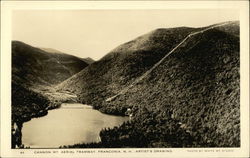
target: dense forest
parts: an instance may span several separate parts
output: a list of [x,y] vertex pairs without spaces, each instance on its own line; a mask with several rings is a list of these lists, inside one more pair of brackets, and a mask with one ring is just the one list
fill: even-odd
[[234,22],[228,24],[216,27],[192,36],[187,40],[172,54],[163,60],[159,65],[143,78],[131,86],[125,91],[110,101],[104,101],[96,108],[105,113],[123,115],[128,108],[132,109],[133,116],[131,121],[117,128],[109,129],[104,129],[100,134],[102,143],[77,144],[69,147],[240,147],[240,76],[239,72],[240,68],[239,57],[239,22]]
[[[12,102],[12,106],[11,110],[12,116],[12,148],[14,148],[17,144],[17,146],[21,146],[21,135],[22,123],[29,120],[34,117],[38,117],[46,115],[50,104],[50,101],[46,98],[40,94],[32,91],[23,87],[12,82],[12,94],[11,98]],[[14,128],[14,124],[18,126]]]
[[[240,147],[240,72],[239,47],[240,43],[239,38],[239,22],[228,22],[201,28],[193,28],[183,27],[163,29],[158,29],[119,46],[98,61],[92,63],[77,73],[65,80],[49,88],[49,93],[53,96],[44,95],[20,86],[13,83],[12,94],[17,99],[12,105],[12,116],[15,121],[21,118],[32,115],[34,111],[43,114],[43,109],[48,109],[56,93],[61,94],[67,93],[76,96],[75,101],[81,103],[92,105],[96,109],[104,113],[118,115],[126,115],[126,110],[131,109],[131,120],[118,127],[103,129],[100,133],[101,142],[96,143],[78,144],[72,145],[66,144],[61,148],[106,148],[129,147]],[[65,98],[56,98],[59,105]],[[27,101],[21,97],[23,92],[26,97]],[[15,93],[19,90],[23,91],[19,93]]]
[[195,28],[181,27],[173,28],[159,29],[152,31],[133,40],[121,45],[114,49],[109,53],[99,60],[93,63],[75,75],[71,77],[63,82],[57,85],[56,88],[59,91],[68,91],[77,95],[78,102],[92,105],[93,106],[98,109],[100,108],[102,102],[108,97],[114,95],[124,88],[129,85],[138,77],[139,77],[149,69],[163,57],[180,42],[184,38],[191,32],[196,30]]

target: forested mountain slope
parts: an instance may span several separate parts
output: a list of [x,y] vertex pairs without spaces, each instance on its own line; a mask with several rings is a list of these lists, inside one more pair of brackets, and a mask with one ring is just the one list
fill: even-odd
[[59,83],[85,68],[88,64],[80,59],[74,56],[56,52],[56,53],[47,52],[43,50],[29,45],[19,41],[13,41],[12,44],[12,81],[18,84],[22,84],[29,87],[35,87],[38,85],[51,85]]
[[[196,34],[190,37],[172,53],[161,61],[157,66],[135,83],[130,86],[108,101],[102,103],[101,111],[108,113],[119,113],[124,109],[131,108],[133,112],[133,120],[129,123],[117,129],[110,130],[102,132],[105,140],[111,139],[117,141],[118,145],[121,141],[129,142],[136,138],[135,133],[141,137],[142,144],[132,143],[132,146],[149,146],[153,147],[162,146],[212,146],[231,147],[240,146],[240,69],[239,46],[239,22],[232,22]],[[123,133],[115,138],[111,133]],[[122,131],[128,131],[129,136]],[[126,140],[121,140],[121,138],[126,138]]]
[[79,102],[90,104],[96,108],[100,108],[103,101],[109,96],[115,95],[117,93],[123,88],[127,86],[132,83],[135,79],[141,75],[149,69],[163,57],[190,33],[197,29],[184,27],[178,27],[180,28],[158,29],[153,31],[147,34],[141,36],[131,41],[121,45],[116,48],[109,53],[98,61],[92,64],[85,69],[63,82],[59,84],[56,88],[59,91],[68,91],[77,95]]

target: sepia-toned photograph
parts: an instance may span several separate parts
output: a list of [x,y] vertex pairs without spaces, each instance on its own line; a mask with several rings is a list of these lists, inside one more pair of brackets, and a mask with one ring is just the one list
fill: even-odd
[[68,9],[31,9],[11,10],[11,39],[10,43],[11,75],[10,127],[9,131],[11,150],[50,149],[155,149],[159,150],[176,148],[180,149],[189,148],[193,149],[204,148],[242,148],[241,99],[242,88],[241,59],[241,24],[240,11],[236,9],[218,9],[213,9]]
[[115,10],[95,11],[97,10],[61,11],[47,10],[39,11],[21,11],[13,12],[12,71],[12,148],[85,148],[150,147],[240,147],[240,103],[239,18],[239,13],[231,10],[195,10],[145,11],[131,10],[127,11]]

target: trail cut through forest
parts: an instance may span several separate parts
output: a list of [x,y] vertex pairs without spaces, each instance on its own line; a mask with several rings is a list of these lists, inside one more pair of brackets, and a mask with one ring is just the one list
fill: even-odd
[[202,30],[195,32],[191,33],[186,37],[175,47],[168,53],[158,62],[151,68],[147,71],[141,76],[138,78],[132,83],[128,86],[122,90],[117,94],[113,96],[106,99],[106,102],[109,102],[113,100],[120,95],[124,94],[131,88],[142,80],[157,67],[169,56],[173,53],[180,47],[189,39],[193,36],[196,35],[201,34],[206,31],[213,29],[217,27],[219,27],[230,24],[230,23],[234,23],[232,22],[226,22],[224,23],[212,26]]

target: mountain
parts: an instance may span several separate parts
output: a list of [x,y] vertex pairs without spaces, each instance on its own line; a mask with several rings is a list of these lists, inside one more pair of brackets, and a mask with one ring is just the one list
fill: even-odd
[[[185,27],[157,29],[119,46],[102,58],[81,70],[68,63],[78,63],[73,56],[66,57],[60,53],[48,53],[40,49],[29,46],[20,42],[12,47],[13,54],[12,83],[12,116],[15,120],[23,122],[33,117],[45,115],[51,103],[50,97],[43,94],[48,92],[33,90],[41,85],[50,87],[52,96],[66,94],[75,97],[77,102],[89,104],[103,113],[121,115],[130,115],[130,120],[118,127],[103,129],[100,133],[101,143],[79,144],[66,147],[114,148],[119,147],[235,147],[240,147],[240,55],[239,22],[227,22],[200,28],[191,28]],[[20,139],[12,145],[20,144]],[[58,72],[59,77],[51,72]],[[76,68],[79,72],[72,73]]]
[[[81,70],[88,66],[88,64],[80,59],[74,56],[58,52],[53,51],[53,49],[45,49],[50,52],[34,47],[19,41],[13,41],[12,44],[12,106],[15,110],[15,108],[21,108],[27,106],[34,109],[34,106],[40,106],[40,102],[34,102],[35,98],[33,97],[37,95],[38,101],[41,97],[45,102],[45,100],[51,104],[58,104],[61,102],[57,102],[58,98],[66,100],[70,94],[59,93],[53,92],[53,86],[58,83],[59,83],[75,74]],[[20,114],[18,116],[22,118],[24,117],[19,109]],[[17,105],[15,100],[20,100]],[[17,116],[17,115],[14,111],[13,116]],[[23,94],[22,97],[18,94]],[[22,112],[26,110],[21,109]],[[33,111],[30,109],[28,109],[28,111]]]
[[126,43],[119,46],[98,61],[93,63],[83,70],[75,75],[56,86],[57,91],[68,91],[77,95],[79,102],[90,104],[97,108],[98,108],[105,99],[105,98],[113,95],[119,92],[119,90],[127,86],[132,83],[135,79],[141,75],[149,69],[163,57],[180,42],[183,38],[196,29],[194,28],[182,27],[177,28],[161,29],[155,30]]
[[200,28],[184,28],[158,29],[120,46],[104,57],[87,68],[58,85],[56,90],[67,90],[76,94],[81,102],[89,103],[104,113],[124,115],[131,109],[131,120],[118,127],[111,129],[105,129],[100,132],[101,143],[77,144],[69,147],[172,147],[240,147],[240,83],[239,22],[227,22]]
[[[32,118],[46,115],[48,109],[57,107],[62,102],[57,102],[59,97],[61,101],[66,100],[66,101],[73,95],[62,93],[57,93],[53,91],[53,85],[57,84],[77,73],[89,65],[81,59],[74,56],[65,54],[57,51],[47,50],[49,49],[44,50],[34,47],[19,41],[12,41],[12,80],[11,93],[12,127],[12,148],[16,148],[16,145],[20,147],[22,143],[21,138],[21,131],[23,122],[28,121]],[[13,127],[17,124],[17,128]]]
[[59,52],[54,52],[50,48],[49,52],[29,45],[19,41],[13,41],[12,44],[12,82],[23,85],[26,87],[36,87],[39,85],[45,85],[49,86],[52,85],[57,84],[70,77],[85,68],[89,64],[77,57]]
[[[138,78],[135,82],[112,97],[102,104],[101,111],[108,113],[116,113],[122,109],[130,108],[134,116],[131,122],[117,129],[102,131],[104,142],[111,140],[119,145],[122,142],[132,142],[126,146],[169,147],[240,147],[240,83],[239,22],[232,22],[223,24],[216,25],[208,29],[192,34],[182,41],[182,43],[168,55],[167,55],[147,72]],[[114,133],[124,133],[117,136],[114,138]]]
[[[39,48],[47,52],[51,53],[55,53],[66,54],[58,50],[51,48]],[[85,58],[78,58],[80,59],[84,61],[84,62],[88,64],[93,64],[91,63],[95,62],[95,60],[89,57]]]
[[40,47],[38,48],[46,52],[51,53],[57,53],[64,54],[64,53],[58,50],[51,48],[44,48]]

